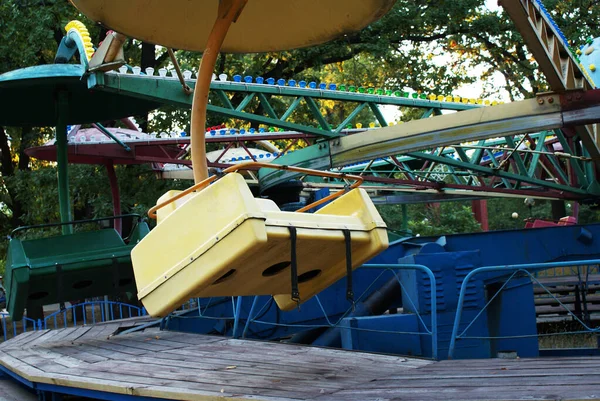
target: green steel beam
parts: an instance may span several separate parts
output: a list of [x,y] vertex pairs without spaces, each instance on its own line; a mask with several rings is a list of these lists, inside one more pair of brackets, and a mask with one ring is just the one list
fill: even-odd
[[235,109],[237,111],[243,111],[248,104],[254,99],[255,95],[255,93],[250,93],[245,96],[245,97]]
[[389,125],[388,124],[377,104],[370,102],[369,101],[369,105],[371,109],[379,123],[381,127],[386,127]]
[[[189,107],[191,106],[192,96],[185,94],[181,89],[181,85],[157,85],[161,82],[175,83],[173,81],[145,79],[123,79],[123,74],[108,74],[96,73],[91,75],[97,78],[91,82],[91,87],[123,94],[129,96]],[[239,111],[210,104],[207,107],[208,112],[212,112],[223,115],[293,131],[298,131],[325,137],[335,137],[337,135],[329,131],[325,131],[317,128],[294,123],[285,122],[277,118],[276,114],[263,94],[259,93],[259,97],[263,103],[267,113],[275,117],[267,117]],[[125,78],[130,78],[126,74]]]
[[585,190],[561,185],[547,181],[498,170],[492,169],[476,164],[465,163],[457,160],[419,152],[411,152],[406,154],[415,158],[438,162],[439,163],[448,164],[457,167],[476,171],[485,175],[496,176],[519,182],[524,182],[539,186],[572,193],[580,195],[586,195],[589,193]]
[[270,126],[282,128],[291,131],[298,131],[325,137],[335,137],[336,135],[330,131],[325,131],[321,129],[300,124],[286,122],[279,119],[275,119],[268,117],[232,110],[217,106],[212,105],[208,105],[207,111],[240,119]]
[[[217,109],[221,114],[249,121],[257,121],[256,117],[251,117],[251,113],[240,114],[251,100],[257,95],[265,112],[270,118],[280,120],[269,101],[270,96],[304,98],[312,113],[323,130],[309,132],[317,135],[330,136],[325,133],[331,130],[330,124],[323,117],[315,100],[330,100],[368,104],[377,119],[382,126],[386,127],[387,123],[378,105],[393,105],[401,107],[412,107],[434,109],[434,114],[439,114],[441,110],[467,110],[484,106],[470,104],[434,101],[391,96],[282,86],[213,81],[211,85],[211,89],[222,103],[222,107]],[[88,79],[88,87],[96,89],[110,91],[167,104],[171,104],[183,107],[190,107],[192,102],[192,96],[183,92],[180,82],[176,79],[141,75],[96,72],[91,74]],[[235,108],[228,96],[232,93],[246,94],[240,104]],[[196,80],[186,80],[187,85],[194,89]],[[342,130],[334,130],[334,136],[338,136]],[[310,131],[299,129],[301,131],[308,132]]]
[[335,134],[339,134],[347,125],[351,123],[358,114],[364,109],[367,104],[368,103],[362,103],[358,105],[355,108],[343,122],[336,128],[334,132]]
[[275,111],[272,107],[268,99],[263,93],[259,93],[258,96],[260,100],[261,104],[261,105],[265,111],[271,118],[279,120],[279,117],[278,117],[276,112]]
[[[211,90],[220,89],[229,92],[253,92],[274,95],[296,97],[300,96],[326,100],[337,100],[347,102],[355,102],[360,103],[367,102],[382,105],[393,105],[405,107],[428,108],[438,108],[444,110],[457,110],[455,111],[467,110],[475,108],[486,107],[482,105],[460,103],[421,99],[417,99],[401,97],[362,93],[315,89],[263,84],[253,84],[230,82],[213,81],[211,84]],[[173,78],[149,77],[119,74],[124,76],[125,79],[132,78],[137,78],[172,82],[180,87],[179,81]],[[189,86],[195,85],[195,80],[186,80]]]
[[321,113],[320,109],[312,97],[306,97],[304,98],[309,108],[313,114],[313,115],[317,120],[322,129],[327,131],[331,131],[331,127],[330,126]]
[[[539,160],[541,156],[541,153],[535,153],[531,159],[529,168],[526,174],[530,177],[534,177],[538,164]],[[541,152],[546,150],[545,146],[545,142],[547,135],[547,131],[544,131],[536,136],[531,137],[537,137],[537,142],[535,148],[535,152]]]
[[218,97],[221,101],[223,104],[223,106],[229,109],[234,109],[234,108],[229,98],[226,93],[222,90],[219,90],[215,91]]
[[509,147],[514,150],[509,150],[511,153],[510,157],[512,157],[515,161],[519,174],[526,175],[527,175],[527,170],[521,156],[517,150],[515,149],[517,145],[516,144],[512,136],[506,136],[505,140],[508,146]]
[[433,115],[435,109],[434,108],[430,108],[425,111],[421,117],[421,119],[427,118]]
[[[274,161],[277,164],[290,165],[319,170],[326,170],[330,168],[331,162],[329,155],[329,143],[323,142],[285,155]],[[259,180],[262,191],[264,189],[263,184],[267,184],[266,188],[301,177],[302,174],[285,170],[278,170],[263,168],[259,170]]]
[[[570,164],[578,179],[578,182],[583,186],[588,186],[590,183],[587,178],[583,170],[579,160],[574,158],[570,158]],[[572,149],[570,147],[567,140],[563,134],[562,130],[553,130],[562,147],[564,152],[570,154],[574,154]],[[594,176],[589,177],[593,178]]]
[[[491,150],[486,150],[486,152],[490,158],[491,162],[495,168],[496,169],[493,170],[498,171],[499,163],[494,154]],[[514,189],[513,185],[511,184],[509,180],[505,178],[501,178],[501,179],[507,189]]]
[[303,98],[298,96],[288,108],[281,118],[279,119],[282,121],[286,121],[299,105],[301,102]]

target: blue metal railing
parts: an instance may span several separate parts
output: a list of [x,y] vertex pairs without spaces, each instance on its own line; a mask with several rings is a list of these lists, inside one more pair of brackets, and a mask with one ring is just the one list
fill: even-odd
[[[539,263],[516,265],[496,266],[480,267],[469,272],[463,281],[460,290],[456,314],[450,341],[448,354],[448,358],[452,359],[454,355],[455,345],[457,339],[472,339],[477,338],[481,339],[483,337],[469,337],[465,335],[467,331],[472,325],[507,285],[511,279],[521,273],[528,277],[535,283],[539,285],[546,290],[547,294],[554,299],[572,316],[585,328],[587,333],[599,332],[600,328],[590,328],[561,302],[557,297],[544,287],[532,273],[538,271],[547,269],[600,264],[600,259],[589,260],[560,262]],[[512,273],[500,288],[475,317],[471,321],[460,334],[458,332],[461,319],[464,301],[468,283],[475,275],[483,273],[501,273],[503,272],[510,272]],[[535,335],[514,336],[492,337],[486,337],[487,339],[508,338],[517,338],[538,337],[539,333]]]
[[[85,325],[89,323],[92,324],[120,319],[128,317],[134,317],[146,315],[145,309],[140,307],[119,302],[109,301],[90,301],[83,303],[72,305],[62,310],[57,311],[45,317],[43,321],[38,321],[38,327],[43,327],[43,329],[48,329],[48,322],[53,323],[53,327],[49,327],[54,329],[59,328],[58,317],[62,315],[62,327],[69,327],[68,318],[69,311],[73,318],[71,326],[78,326],[77,315],[78,308],[82,313],[81,324]],[[89,311],[90,317],[87,316]]]
[[17,336],[18,334],[33,330],[33,331],[37,330],[37,322],[34,320],[26,317],[19,321],[15,322],[10,319],[8,313],[0,313],[0,317],[2,321],[3,336],[3,340],[5,341],[10,338]]
[[[93,324],[131,317],[144,316],[147,314],[144,308],[124,303],[111,301],[91,301],[73,305],[61,310],[57,311],[47,316],[43,319],[36,320],[25,317],[20,321],[12,321],[7,313],[0,313],[0,318],[2,322],[3,336],[3,340],[5,341],[27,331],[31,331],[72,327],[80,325]],[[78,311],[82,318],[78,319]]]
[[[384,270],[361,295],[357,298],[357,302],[366,296],[369,290],[376,281],[387,271],[392,272],[406,295],[409,302],[414,306],[414,302],[405,290],[401,281],[397,275],[396,270],[418,270],[423,272],[427,275],[430,282],[431,292],[431,323],[429,328],[419,313],[416,313],[417,317],[424,328],[425,332],[409,332],[378,330],[353,327],[343,327],[343,329],[386,333],[393,334],[428,335],[432,336],[432,357],[437,360],[438,350],[437,315],[437,290],[435,277],[430,269],[424,265],[412,264],[365,264],[360,268],[367,269],[382,269]],[[351,307],[335,322],[331,322],[320,300],[318,294],[314,298],[324,315],[327,325],[286,324],[256,320],[253,316],[259,316],[261,311],[255,314],[255,311],[259,297],[255,296],[242,333],[242,338],[245,337],[251,323],[256,323],[277,326],[290,326],[308,328],[334,328],[339,326],[343,319],[351,313],[353,308]],[[233,338],[239,337],[239,332],[241,313],[241,297],[238,297],[237,301],[234,306],[234,319]]]

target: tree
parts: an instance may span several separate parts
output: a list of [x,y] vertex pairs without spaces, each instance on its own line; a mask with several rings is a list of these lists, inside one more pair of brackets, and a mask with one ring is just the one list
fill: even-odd
[[[402,90],[408,87],[423,93],[449,94],[462,85],[482,78],[481,96],[498,96],[499,89],[514,99],[528,97],[548,87],[511,22],[502,11],[486,9],[485,0],[425,1],[398,0],[391,12],[365,29],[324,45],[291,51],[250,55],[221,54],[216,73],[236,74],[313,81],[324,81]],[[29,159],[23,150],[52,138],[54,134],[51,128],[25,127],[0,127],[0,172],[2,176],[0,231],[5,234],[16,226],[57,220],[54,168],[51,164]],[[0,5],[0,73],[28,66],[51,63],[67,22],[76,18],[82,20],[90,31],[94,43],[99,43],[106,31],[81,15],[65,0],[3,0]],[[71,184],[77,217],[87,217],[110,214],[107,180],[103,169],[95,166],[71,166]],[[577,0],[545,0],[546,6],[554,16],[566,35],[579,44],[589,36],[598,36],[600,28],[596,18],[600,9],[596,2]],[[156,182],[147,166],[130,166],[117,169],[126,211],[142,211],[154,202],[157,196],[169,186],[186,184]],[[172,66],[165,48],[131,40],[125,45],[125,55],[129,64],[156,68]],[[189,111],[167,106],[138,119],[149,132],[172,131],[188,127]],[[451,231],[477,229],[462,205],[443,204],[439,225]],[[415,216],[412,228],[424,235],[433,229],[421,222],[433,211],[415,205],[410,212]],[[183,69],[197,70],[201,54],[175,49],[177,58]],[[340,123],[348,112],[349,105],[335,106],[322,102],[320,106],[331,121]],[[310,123],[306,110],[300,109],[292,116],[295,122]],[[491,77],[499,72],[504,80],[503,88],[497,88]],[[365,124],[372,121],[372,116],[365,110],[356,120]],[[222,116],[209,116],[209,126],[223,122]],[[418,117],[410,110],[404,110],[403,120]],[[256,102],[247,107],[261,113],[262,104]],[[281,103],[274,105],[280,113],[289,105]],[[445,220],[455,214],[456,221]]]

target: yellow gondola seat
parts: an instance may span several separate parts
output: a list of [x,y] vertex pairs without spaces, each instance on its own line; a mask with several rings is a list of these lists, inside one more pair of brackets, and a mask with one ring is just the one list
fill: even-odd
[[[350,239],[352,268],[356,268],[386,248],[388,243],[385,225],[365,190],[353,189],[314,213],[281,212],[275,202],[265,199],[255,199],[242,176],[237,173],[230,173],[200,192],[192,193],[158,211],[158,225],[132,251],[132,260],[139,298],[152,316],[164,316],[192,297],[234,296],[241,295],[276,295],[275,299],[281,309],[290,310],[297,306],[297,300],[292,299],[292,275],[291,231],[296,233],[296,262],[300,303],[306,301],[347,274],[347,243],[344,230]],[[172,190],[160,199],[159,203],[178,193]]]

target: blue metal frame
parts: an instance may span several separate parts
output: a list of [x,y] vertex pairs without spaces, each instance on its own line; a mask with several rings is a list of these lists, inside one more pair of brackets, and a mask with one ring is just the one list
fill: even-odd
[[[20,321],[11,321],[10,324],[7,320],[8,315],[0,313],[0,317],[4,341],[9,339],[8,333],[12,333],[12,337],[18,336],[18,324],[21,323],[22,331],[23,332],[49,329],[48,322],[53,318],[54,326],[50,328],[58,329],[57,315],[63,314],[64,318],[64,323],[63,327],[67,327],[72,324],[67,324],[66,314],[70,311],[76,311],[78,307],[84,310],[88,306],[92,306],[92,320],[88,321],[86,314],[83,314],[83,318],[80,323],[84,324],[102,322],[128,317],[145,316],[147,313],[145,309],[137,306],[119,302],[109,301],[90,301],[77,304],[55,312],[42,319],[35,320],[25,317]],[[96,320],[94,306],[100,306],[100,315]],[[73,319],[72,326],[77,326],[77,321],[76,314],[73,314]],[[107,315],[104,310],[106,306],[110,306],[110,313]],[[111,307],[118,306],[119,310],[116,314]]]
[[360,268],[377,269],[408,270],[419,270],[426,273],[430,281],[431,287],[431,329],[428,329],[424,322],[420,320],[427,333],[419,333],[422,334],[429,334],[432,338],[432,355],[433,359],[437,360],[438,352],[437,314],[437,291],[436,280],[434,274],[427,266],[416,264],[399,264],[395,265],[391,264],[365,264]]
[[[66,317],[67,311],[76,311],[78,307],[84,311],[82,320],[84,325],[88,323],[85,311],[87,306],[91,306],[92,314],[92,324],[97,323],[94,307],[96,306],[100,306],[100,322],[115,320],[115,314],[112,308],[114,306],[119,306],[119,319],[123,319],[123,308],[127,308],[129,317],[135,317],[132,313],[133,311],[137,312],[137,316],[143,316],[147,314],[145,308],[120,302],[110,301],[89,301],[80,304],[72,305],[64,309],[55,312],[49,315],[42,320],[38,320],[38,328],[48,329],[48,320],[54,319],[54,328],[58,328],[57,319],[58,315],[63,314],[64,318],[64,327],[67,327]],[[107,317],[104,309],[105,305],[110,307],[110,315]],[[77,325],[76,314],[73,314],[73,326]]]
[[[426,273],[431,283],[431,329],[429,329],[419,314],[418,317],[426,332],[416,332],[404,333],[381,330],[377,330],[383,332],[401,334],[428,335],[432,336],[432,357],[436,360],[438,355],[437,310],[437,289],[435,276],[429,268],[423,265],[413,264],[366,264],[361,266],[361,269],[369,269],[376,270],[383,269],[391,271],[396,275],[395,270],[419,270]],[[339,318],[337,322],[331,322],[328,317],[318,295],[315,295],[315,299],[324,316],[328,325],[309,325],[295,324],[296,327],[314,328],[321,327],[337,327],[342,320],[352,309],[352,307]],[[242,337],[246,336],[250,323],[254,322],[263,324],[282,325],[285,324],[260,321],[253,319],[254,314],[259,297],[254,297],[253,302],[242,333]],[[238,297],[238,303],[235,309],[234,338],[236,338],[238,331],[240,317],[241,303],[241,297]],[[364,330],[359,328],[351,328],[351,330]],[[380,276],[373,281],[376,282]],[[364,293],[357,300],[363,297]]]
[[[454,354],[456,340],[459,338],[468,338],[462,335],[469,329],[470,325],[467,326],[459,336],[458,333],[467,286],[470,279],[474,276],[481,273],[497,273],[512,272],[505,284],[519,272],[523,272],[536,281],[538,280],[529,272],[558,267],[565,267],[589,265],[595,265],[600,264],[600,259],[592,259],[592,260],[540,263],[499,266],[490,266],[477,268],[468,273],[462,283],[460,291],[455,319],[451,336],[448,354],[448,359],[452,359]],[[594,332],[599,331],[600,329],[591,329],[584,325],[589,331]],[[489,301],[482,310],[483,311],[489,305]],[[479,314],[472,320],[475,321],[480,314]]]
[[[27,332],[27,322],[31,323],[31,330],[36,331],[38,328],[38,322],[30,318],[24,317],[21,321],[23,332]],[[8,340],[7,332],[8,333],[7,315],[3,313],[0,316],[2,323],[3,335],[4,341]],[[17,324],[20,322],[11,321],[13,337],[17,337]]]

